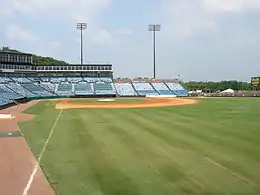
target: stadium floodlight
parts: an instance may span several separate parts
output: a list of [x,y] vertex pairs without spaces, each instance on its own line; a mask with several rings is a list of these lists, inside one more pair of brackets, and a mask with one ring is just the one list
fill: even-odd
[[161,31],[161,25],[157,24],[150,24],[148,27],[148,31],[154,32],[153,33],[153,77],[155,80],[156,76],[156,32]]
[[83,32],[87,27],[87,23],[77,23],[77,29],[80,30],[81,34],[81,45],[80,49],[81,53],[81,65],[83,65]]

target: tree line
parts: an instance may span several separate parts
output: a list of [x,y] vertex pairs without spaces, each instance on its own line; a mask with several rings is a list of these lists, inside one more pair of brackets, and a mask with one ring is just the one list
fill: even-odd
[[246,82],[232,80],[230,81],[211,82],[205,82],[199,81],[201,82],[191,81],[183,83],[186,88],[191,91],[202,90],[204,91],[202,92],[209,92],[211,93],[225,90],[230,88],[234,90],[250,90],[251,88],[251,84]]

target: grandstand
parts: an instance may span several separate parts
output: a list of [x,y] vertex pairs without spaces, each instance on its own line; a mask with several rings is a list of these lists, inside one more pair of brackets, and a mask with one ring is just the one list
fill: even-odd
[[175,95],[175,93],[168,88],[166,84],[164,82],[161,82],[157,83],[151,83],[154,88],[158,93],[160,95]]
[[134,96],[138,96],[138,95],[135,89],[134,89],[132,84],[130,83],[119,83],[115,82],[115,84],[114,84],[118,95],[123,97]]
[[158,95],[158,94],[155,90],[150,83],[146,82],[136,82],[138,83],[133,83],[133,85],[136,91],[140,96],[151,95]]
[[71,64],[67,65],[37,65],[33,64],[32,55],[30,54],[4,52],[0,52],[0,106],[3,106],[33,98],[47,98],[70,97],[114,97],[118,96],[121,97],[158,96],[162,95],[175,96],[188,96],[188,91],[181,86],[178,82],[174,81],[170,82],[158,81],[141,80],[113,81],[113,70],[111,64],[97,64],[75,65]]
[[182,87],[180,83],[168,83],[170,82],[166,83],[166,84],[171,91],[178,96],[186,96],[188,95],[188,91]]

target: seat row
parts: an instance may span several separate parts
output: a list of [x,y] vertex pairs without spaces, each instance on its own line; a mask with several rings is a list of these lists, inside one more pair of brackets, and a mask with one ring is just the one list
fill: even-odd
[[55,92],[57,95],[64,96],[80,95],[115,95],[116,93],[112,83],[95,83],[81,82],[79,83],[72,84],[70,83],[65,83],[53,84],[57,86],[55,86]]

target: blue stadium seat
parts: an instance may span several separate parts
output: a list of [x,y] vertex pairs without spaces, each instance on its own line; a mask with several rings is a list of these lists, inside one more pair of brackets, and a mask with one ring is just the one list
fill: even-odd
[[110,94],[116,94],[116,92],[115,92],[111,83],[94,83],[93,86],[95,94],[99,95]]
[[60,95],[61,96],[72,96],[72,84],[70,83],[59,83],[56,89],[56,94]]
[[20,85],[22,86],[29,91],[30,91],[38,96],[44,97],[55,96],[54,93],[52,93],[39,85],[38,85],[35,83],[25,83]]
[[170,88],[172,92],[178,96],[188,96],[189,92],[188,94],[188,90],[184,89],[179,83],[166,83],[169,88]]
[[165,84],[166,83],[151,83],[157,92],[161,95],[176,95],[170,90],[169,89]]
[[90,83],[82,82],[80,83],[75,83],[74,86],[74,91],[75,95],[89,95],[94,94],[93,89],[92,91],[92,87]]
[[139,95],[145,96],[146,95],[158,95],[158,94],[151,85],[150,83],[145,82],[141,82],[139,83],[133,83],[134,87]]
[[136,91],[134,89],[131,83],[116,83],[114,84],[117,92],[119,96],[136,96],[138,95]]

